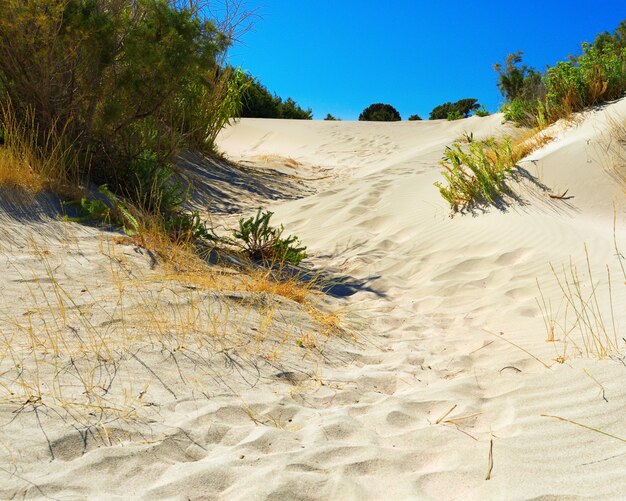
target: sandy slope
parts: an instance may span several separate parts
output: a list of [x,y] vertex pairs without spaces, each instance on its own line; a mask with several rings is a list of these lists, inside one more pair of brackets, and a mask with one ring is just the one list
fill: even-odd
[[[350,279],[353,287],[340,290],[351,295],[323,298],[330,309],[341,309],[354,338],[320,335],[321,328],[297,305],[271,296],[264,306],[247,307],[241,293],[190,292],[182,285],[155,279],[149,257],[128,246],[109,246],[100,232],[71,225],[72,245],[62,236],[68,224],[19,218],[4,206],[2,259],[8,270],[1,278],[4,319],[16,319],[35,299],[25,291],[26,274],[49,278],[38,250],[45,245],[54,274],[65,289],[92,291],[74,310],[91,307],[91,324],[119,321],[119,283],[111,278],[112,263],[124,263],[129,297],[143,289],[153,310],[176,311],[183,303],[199,320],[180,324],[175,332],[143,337],[144,325],[127,314],[128,331],[114,363],[91,367],[102,381],[105,368],[119,374],[104,400],[133,414],[133,419],[111,412],[96,426],[88,412],[81,423],[56,410],[60,402],[38,407],[4,395],[0,408],[2,461],[0,497],[224,499],[618,499],[625,498],[626,443],[541,414],[558,415],[626,439],[626,366],[618,354],[603,360],[577,353],[580,337],[575,329],[568,344],[557,327],[557,342],[547,343],[543,317],[538,306],[537,279],[559,325],[565,322],[560,290],[549,266],[575,265],[586,284],[585,243],[588,251],[599,308],[612,335],[606,265],[611,265],[613,307],[621,352],[625,353],[626,293],[613,246],[613,214],[617,211],[617,237],[626,249],[626,195],[606,170],[613,154],[607,150],[607,116],[626,118],[626,100],[587,115],[576,125],[554,127],[555,140],[521,163],[529,175],[512,186],[521,200],[451,218],[433,183],[440,179],[438,162],[445,146],[470,131],[478,138],[507,132],[497,116],[451,122],[372,123],[245,120],[222,133],[220,147],[230,159],[253,168],[255,189],[245,204],[219,207],[225,213],[252,209],[265,199],[277,219],[309,245],[312,266]],[[15,369],[6,355],[0,365],[5,389]],[[307,334],[317,335],[317,348],[300,348],[295,341]],[[540,184],[559,194],[568,189],[569,200],[554,200]],[[191,341],[172,340],[187,325]],[[279,181],[273,185],[259,181],[259,172]],[[266,312],[279,319],[267,329]],[[211,325],[222,330],[204,340]],[[145,277],[135,291],[133,276]]]

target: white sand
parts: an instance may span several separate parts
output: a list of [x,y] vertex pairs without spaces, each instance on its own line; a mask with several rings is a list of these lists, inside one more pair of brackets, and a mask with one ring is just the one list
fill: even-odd
[[[0,497],[78,499],[626,499],[626,442],[542,414],[560,416],[626,440],[626,366],[619,352],[602,360],[575,349],[583,344],[576,328],[565,344],[563,298],[551,269],[574,263],[588,295],[586,244],[599,308],[611,337],[613,330],[606,266],[610,266],[612,302],[620,350],[626,354],[626,289],[613,243],[613,216],[617,214],[616,236],[626,254],[626,195],[607,170],[614,157],[608,145],[608,117],[626,119],[626,100],[585,115],[577,125],[554,125],[555,140],[519,164],[555,193],[574,197],[557,201],[528,179],[511,185],[523,200],[451,218],[433,183],[441,179],[439,163],[444,147],[469,131],[477,138],[508,132],[499,115],[458,121],[377,123],[244,120],[221,134],[220,147],[229,158],[268,173],[275,168],[302,187],[301,199],[265,201],[289,233],[297,233],[309,247],[311,265],[359,283],[353,296],[322,298],[328,308],[344,310],[344,323],[355,338],[319,335],[320,329],[295,302],[269,297],[262,306],[245,307],[246,294],[189,290],[155,277],[148,257],[127,246],[109,246],[99,231],[58,222],[15,219],[2,212],[2,261],[7,271],[0,277],[6,333],[15,332],[10,323],[25,315],[46,285],[29,294],[28,277],[49,278],[36,249],[46,246],[49,264],[60,284],[77,298],[74,310],[89,308],[89,323],[120,321],[119,288],[111,277],[111,263],[123,263],[129,275],[126,295],[138,294],[131,284],[138,274],[155,312],[190,304],[210,305],[192,312],[216,321],[196,321],[180,352],[169,334],[142,339],[142,323],[127,313],[128,332],[113,365],[93,366],[92,377],[106,382],[102,367],[119,374],[103,399],[138,418],[68,416],[59,401],[44,395],[41,406],[6,394],[15,378],[15,365],[7,355],[1,360]],[[556,342],[547,343],[537,279],[557,321]],[[71,365],[65,359],[56,369],[71,395]],[[253,210],[267,191],[259,190],[238,209]],[[317,348],[299,348],[295,341],[317,333]],[[270,308],[276,321],[264,331],[264,315]],[[20,364],[35,374],[27,355]],[[54,373],[51,359],[41,377]],[[296,189],[280,192],[287,197],[296,197]],[[61,232],[73,234],[71,245]],[[132,345],[136,359],[124,351]],[[118,327],[105,335],[121,335]]]

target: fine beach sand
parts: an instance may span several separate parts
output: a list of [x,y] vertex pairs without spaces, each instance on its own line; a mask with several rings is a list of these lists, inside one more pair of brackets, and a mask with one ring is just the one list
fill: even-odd
[[[0,210],[0,317],[0,499],[434,499],[622,499],[626,497],[626,359],[626,285],[615,243],[626,254],[626,186],[618,178],[626,172],[626,155],[614,123],[626,121],[626,99],[550,127],[544,134],[554,138],[520,163],[520,175],[509,184],[517,196],[454,218],[433,183],[442,179],[439,161],[446,146],[472,133],[475,139],[521,132],[502,124],[502,115],[454,121],[380,123],[245,119],[223,131],[217,143],[232,164],[213,165],[191,154],[181,161],[204,189],[193,202],[206,207],[218,224],[230,224],[262,205],[275,212],[274,219],[308,245],[308,265],[343,283],[305,303],[247,290],[234,272],[224,269],[214,284],[188,282],[162,266],[153,255],[108,232],[58,220],[56,201],[42,196],[26,207],[3,195]],[[578,283],[587,309],[578,316],[563,298],[562,286],[575,296]],[[597,353],[613,342],[619,346],[600,359]],[[589,342],[589,327],[601,333],[599,342]]]

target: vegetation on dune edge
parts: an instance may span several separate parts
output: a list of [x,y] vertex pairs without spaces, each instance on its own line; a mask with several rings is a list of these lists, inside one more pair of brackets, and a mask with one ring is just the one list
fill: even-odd
[[[546,127],[560,119],[566,119],[576,112],[623,97],[626,93],[626,20],[612,33],[605,32],[597,36],[593,44],[583,43],[581,54],[547,69],[545,74],[522,64],[522,51],[508,55],[504,65],[496,64],[494,68],[498,74],[498,87],[506,101],[502,108],[506,120],[533,130],[535,135],[529,142],[538,145],[546,141],[547,136],[540,134]],[[517,151],[511,148],[509,139],[497,141],[492,140],[474,143],[465,148],[457,143],[446,149],[442,162],[444,169],[442,173],[446,183],[439,182],[435,183],[444,199],[449,203],[453,212],[478,204],[495,204],[505,189],[505,183],[515,169],[516,163],[531,151]],[[451,111],[451,103],[447,103],[432,112],[430,117],[443,118],[448,111],[448,119],[460,118],[458,112]]]
[[[223,245],[256,259],[256,250],[234,245],[238,239],[219,239],[197,213],[185,209],[190,189],[175,176],[173,161],[183,149],[195,149],[214,156],[216,135],[233,118],[249,112],[250,96],[264,89],[257,80],[224,63],[234,27],[205,17],[201,4],[150,0],[44,0],[40,2],[7,2],[0,20],[0,127],[3,145],[0,149],[0,183],[31,195],[45,189],[70,198],[66,206],[73,209],[75,221],[98,221],[120,227],[140,243],[164,240],[145,237],[158,231],[174,243],[201,249]],[[264,226],[274,237],[273,247],[282,249],[270,257],[296,263],[304,257],[304,250],[295,237],[281,238],[281,229]],[[273,99],[284,117],[303,112],[294,102]]]

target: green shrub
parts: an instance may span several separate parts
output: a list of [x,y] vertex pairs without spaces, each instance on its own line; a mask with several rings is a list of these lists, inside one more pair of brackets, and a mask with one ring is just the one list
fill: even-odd
[[518,150],[512,147],[510,139],[506,139],[499,141],[492,139],[481,141],[471,141],[468,146],[464,148],[458,142],[446,148],[441,164],[444,168],[443,175],[447,183],[435,182],[441,195],[450,205],[454,212],[481,203],[494,204],[506,189],[505,180],[520,159]]
[[[42,0],[35,2],[5,2],[0,20],[0,98],[4,105],[10,102],[19,121],[26,123],[31,115],[43,146],[46,138],[62,131],[67,144],[71,144],[80,159],[80,175],[98,184],[107,184],[118,194],[133,197],[132,202],[160,211],[164,204],[170,208],[176,206],[167,199],[175,193],[166,189],[161,181],[167,176],[165,167],[181,148],[192,146],[211,150],[215,136],[232,112],[232,103],[238,99],[231,86],[228,72],[221,69],[219,62],[228,46],[228,40],[211,21],[201,18],[197,12],[166,0],[120,0],[112,3],[107,0]],[[150,161],[162,167],[147,170],[156,177],[137,181],[135,172],[145,173],[146,151]],[[150,201],[145,198],[153,194],[158,200]]]
[[124,195],[138,204],[139,208],[153,214],[170,215],[177,211],[187,199],[188,195],[181,182],[173,179],[173,172],[171,166],[159,159],[157,154],[151,151],[145,151],[129,165],[129,170],[123,184],[119,189]]
[[513,121],[519,125],[543,127],[570,114],[598,104],[620,98],[626,94],[626,20],[622,22],[613,34],[601,33],[592,44],[583,43],[581,55],[560,62],[549,68],[543,76],[538,72],[521,64],[521,52],[510,54],[507,58],[505,67],[494,65],[499,74],[499,88],[507,100],[502,109],[505,115],[505,119]]
[[486,109],[484,105],[482,106],[474,112],[474,115],[480,117],[485,117],[490,115],[490,112]]
[[559,63],[548,69],[544,79],[546,90],[546,108],[550,119],[554,120],[590,106],[622,97],[626,91],[626,47],[622,48],[611,41],[607,41],[600,46],[583,43],[583,53],[574,60]]
[[414,115],[410,115],[408,118],[409,121],[419,121],[423,119],[417,114],[413,114]]
[[477,99],[473,98],[465,98],[453,103],[451,102],[444,103],[435,107],[430,113],[429,118],[430,120],[443,119],[455,120],[459,118],[467,118],[474,111],[480,108],[481,105],[479,104]]
[[333,115],[329,113],[329,115],[328,113],[324,119],[326,121],[341,121],[341,119],[333,116]]
[[301,107],[292,99],[288,98],[284,101],[278,96],[272,95],[264,85],[259,80],[246,73],[243,80],[246,85],[245,89],[242,93],[242,108],[240,113],[240,117],[253,118],[307,119],[308,120],[312,119],[312,111],[310,108],[305,110]]
[[186,242],[216,242],[220,241],[219,237],[214,233],[213,229],[208,227],[206,223],[202,219],[198,211],[191,212],[178,212],[164,219],[164,228],[166,232],[170,236],[173,241]]
[[239,229],[233,232],[234,238],[241,241],[241,247],[252,260],[268,261],[273,264],[287,263],[298,264],[306,257],[306,247],[301,245],[299,239],[295,236],[282,237],[284,226],[276,227],[270,226],[270,220],[273,213],[269,211],[263,211],[259,208],[256,216],[246,219],[239,219]]
[[398,111],[394,107],[389,104],[379,103],[374,103],[363,110],[358,119],[360,121],[400,121],[401,117]]
[[84,196],[79,200],[65,202],[64,205],[75,207],[78,211],[78,216],[74,217],[65,216],[65,220],[77,222],[90,222],[94,221],[101,222],[108,225],[113,225],[122,228],[125,233],[130,236],[134,235],[139,229],[139,223],[132,210],[125,202],[110,191],[106,185],[101,185],[98,190],[103,197],[100,199],[90,199]]

